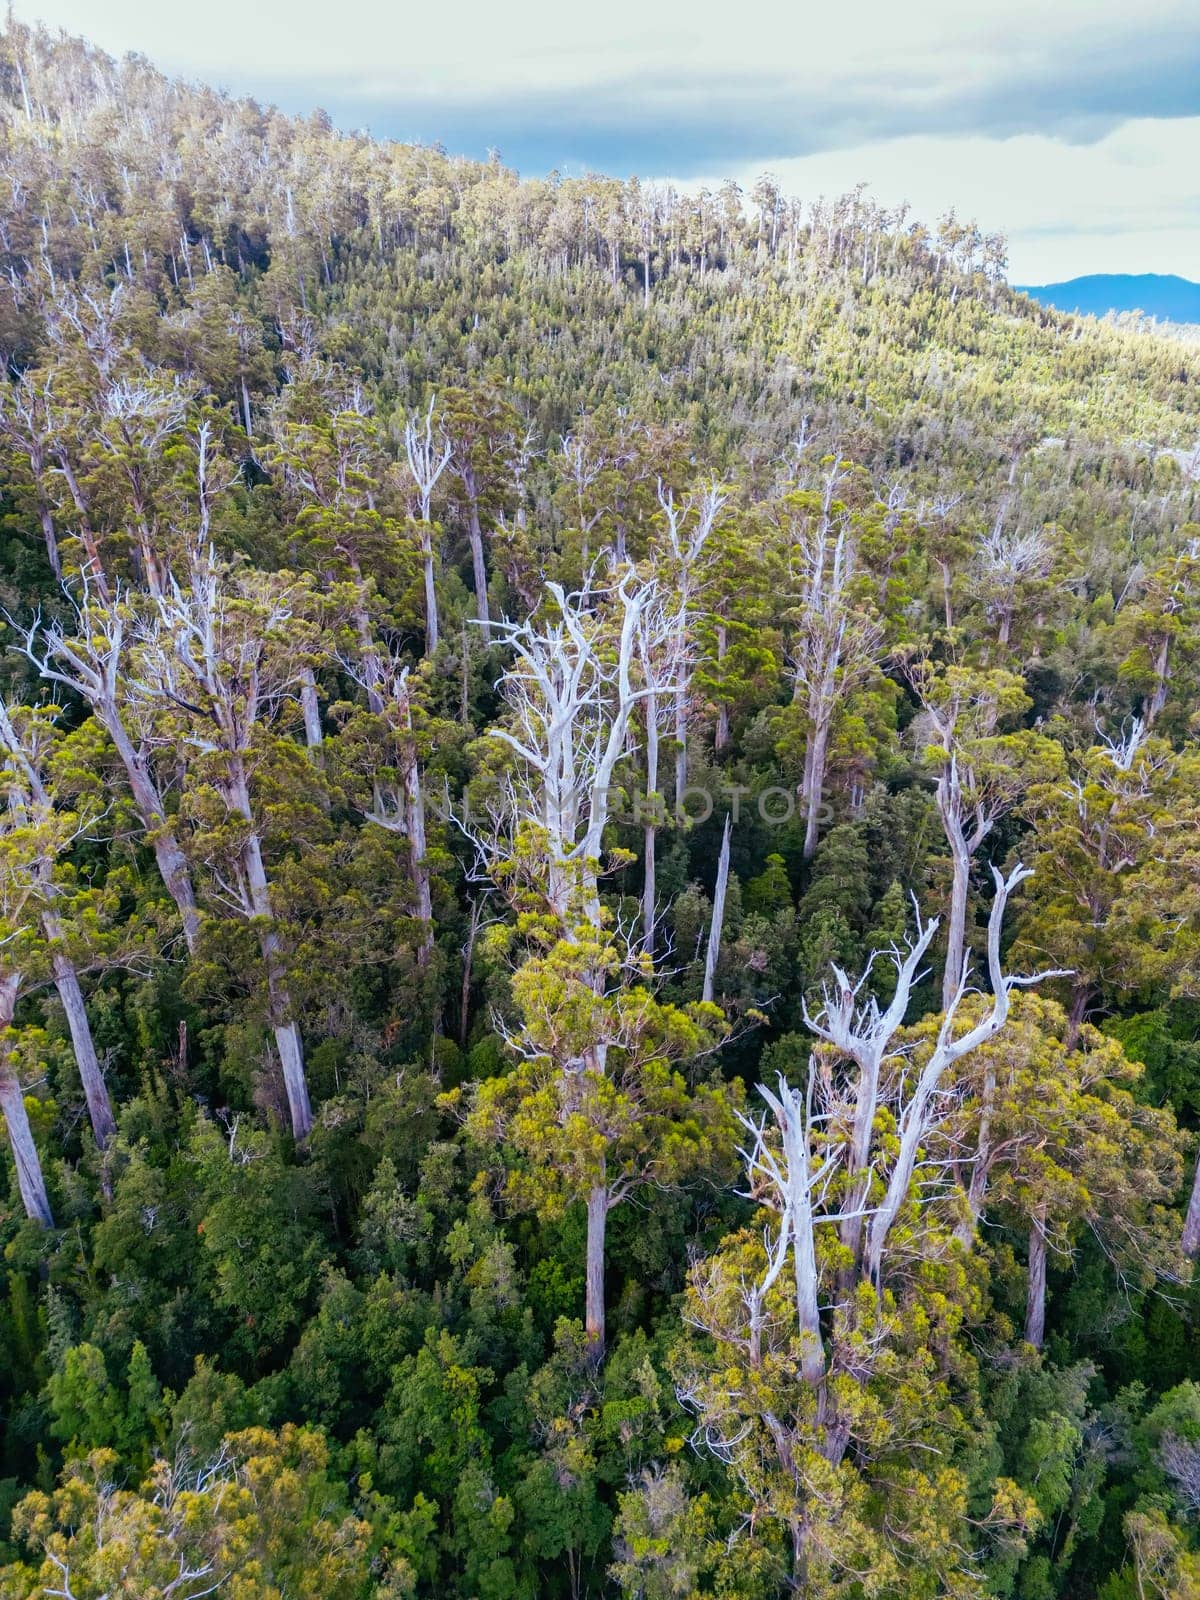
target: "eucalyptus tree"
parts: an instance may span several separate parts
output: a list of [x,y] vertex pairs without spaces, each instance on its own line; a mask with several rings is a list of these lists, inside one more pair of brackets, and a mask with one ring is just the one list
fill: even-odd
[[497,629],[514,658],[502,681],[507,714],[487,735],[497,754],[488,824],[474,825],[484,865],[518,910],[526,950],[510,981],[516,1019],[500,1023],[518,1064],[513,1073],[480,1086],[469,1124],[478,1136],[507,1139],[528,1163],[508,1175],[509,1196],[549,1217],[578,1201],[586,1211],[586,1330],[592,1358],[599,1361],[605,1346],[604,1278],[607,1222],[611,1210],[647,1184],[678,1182],[692,1167],[720,1160],[719,1128],[727,1116],[727,1096],[717,1085],[690,1090],[673,1063],[708,1051],[721,1032],[720,1013],[711,1004],[679,1008],[658,1000],[650,986],[651,968],[631,932],[615,921],[601,897],[605,829],[621,764],[629,754],[634,711],[647,689],[636,680],[639,626],[654,632],[666,624],[656,587],[626,571],[607,590],[570,593],[548,584],[549,614]]
[[307,673],[317,655],[309,588],[295,575],[258,573],[219,561],[210,551],[197,551],[185,572],[170,574],[170,587],[141,618],[128,686],[157,745],[182,746],[189,754],[184,806],[191,819],[191,851],[205,866],[214,896],[224,912],[244,921],[256,932],[267,989],[268,1013],[281,1065],[294,1138],[304,1140],[313,1125],[300,1024],[290,990],[285,945],[274,900],[265,844],[269,808],[255,780],[275,751],[286,753],[288,725]]

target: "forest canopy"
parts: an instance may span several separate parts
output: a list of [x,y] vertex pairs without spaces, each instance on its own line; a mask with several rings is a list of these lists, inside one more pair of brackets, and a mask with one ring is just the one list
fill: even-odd
[[0,813],[0,1596],[70,1600],[332,1600],[772,1597],[1184,1600],[1200,1588],[1200,1180],[1200,505],[1200,351],[1136,320],[1064,317],[1009,288],[1004,240],[951,213],[930,228],[860,191],[801,204],[771,179],[693,192],[599,176],[534,178],[240,101],[9,19],[0,38],[0,749],[6,805]]

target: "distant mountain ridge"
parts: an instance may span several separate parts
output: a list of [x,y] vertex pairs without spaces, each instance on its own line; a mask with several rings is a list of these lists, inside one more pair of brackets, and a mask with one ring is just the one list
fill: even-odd
[[1176,275],[1146,274],[1092,274],[1042,286],[1012,285],[1016,289],[1043,304],[1064,311],[1102,316],[1110,312],[1138,310],[1162,320],[1184,323],[1200,323],[1200,284]]

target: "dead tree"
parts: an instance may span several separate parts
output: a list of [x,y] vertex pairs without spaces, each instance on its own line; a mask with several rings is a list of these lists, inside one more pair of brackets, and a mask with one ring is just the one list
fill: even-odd
[[830,741],[838,711],[874,670],[883,648],[883,627],[862,604],[855,588],[858,554],[852,521],[835,499],[844,474],[840,461],[825,475],[819,515],[806,521],[793,541],[793,558],[800,583],[798,620],[789,651],[794,681],[794,700],[804,708],[807,732],[801,799],[805,817],[804,857],[809,860],[815,852],[820,833]]
[[426,654],[432,654],[437,647],[439,635],[431,506],[433,491],[452,457],[452,443],[439,425],[434,424],[434,399],[432,395],[423,419],[411,417],[405,423],[404,435],[408,467],[419,496],[420,514],[419,527],[424,580],[426,623]]
[[138,696],[130,695],[127,681],[129,630],[136,620],[129,602],[120,595],[108,602],[85,581],[80,599],[74,603],[75,627],[69,634],[57,618],[42,628],[39,618],[23,631],[20,649],[44,680],[74,692],[84,700],[109,737],[124,768],[137,813],[152,847],[162,880],[178,910],[188,952],[194,953],[199,941],[201,921],[190,867],[164,800],[164,789],[154,768],[154,747]]
[[171,573],[168,588],[139,634],[134,690],[163,741],[184,741],[205,763],[208,780],[237,829],[239,842],[225,869],[214,868],[215,890],[228,908],[255,928],[267,982],[270,1020],[281,1064],[294,1138],[302,1141],[313,1126],[300,1029],[289,988],[283,946],[264,854],[262,824],[251,783],[262,737],[268,735],[298,691],[310,659],[298,590],[279,579],[229,571],[208,554],[196,558],[184,582]]

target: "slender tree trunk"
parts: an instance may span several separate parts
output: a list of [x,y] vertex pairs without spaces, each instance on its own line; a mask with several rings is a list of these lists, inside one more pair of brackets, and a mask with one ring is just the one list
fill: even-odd
[[655,951],[657,910],[656,871],[656,845],[658,810],[658,772],[659,758],[658,711],[657,695],[647,695],[645,706],[646,744],[646,800],[648,811],[644,826],[644,844],[643,857],[644,879],[642,906],[643,940],[646,953],[652,959]]
[[306,746],[311,755],[319,752],[323,741],[323,734],[318,693],[315,677],[311,668],[304,668],[301,675],[301,702],[305,731]]
[[[714,749],[718,754],[728,746],[730,732],[728,703],[723,699],[718,703],[714,743]],[[717,659],[718,665],[724,662],[727,646],[726,629],[723,623],[717,628]]]
[[121,758],[140,818],[150,838],[161,877],[180,914],[184,936],[189,953],[194,953],[199,939],[200,921],[190,870],[184,853],[167,818],[162,799],[147,763],[134,746],[115,706],[95,706]]
[[1027,1302],[1025,1341],[1040,1351],[1044,1342],[1047,1257],[1047,1244],[1045,1228],[1046,1213],[1043,1205],[1035,1211],[1030,1230]]
[[712,1002],[714,995],[715,974],[719,958],[722,935],[730,865],[731,817],[727,812],[724,827],[722,843],[719,855],[706,957],[702,996],[704,1002]]
[[598,1365],[605,1354],[606,1332],[604,1284],[605,1254],[605,1243],[609,1198],[607,1187],[600,1185],[590,1191],[587,1201],[586,1270],[586,1302],[585,1325],[590,1359]]
[[805,836],[803,848],[803,859],[808,862],[815,853],[819,837],[829,736],[829,723],[823,717],[815,726],[806,757],[803,799],[805,811]]
[[39,1157],[33,1137],[20,1084],[9,1068],[0,1066],[0,1111],[4,1115],[10,1148],[15,1164],[19,1192],[28,1218],[47,1228],[55,1226],[46,1190]]
[[1200,1158],[1198,1158],[1186,1213],[1182,1237],[1182,1248],[1185,1255],[1194,1260],[1200,1253]]
[[52,515],[48,506],[39,499],[39,516],[48,558],[55,580],[61,583],[62,577],[61,560]]
[[473,577],[476,600],[476,617],[481,624],[485,643],[490,640],[490,620],[487,579],[483,539],[478,510],[477,498],[472,494],[469,500],[468,526],[473,569]]
[[436,649],[439,641],[439,626],[435,580],[432,526],[427,520],[422,525],[422,547],[426,624],[425,650],[427,655],[432,655]]
[[1064,1046],[1068,1051],[1074,1049],[1086,1017],[1092,997],[1092,990],[1088,985],[1080,984],[1073,988],[1071,1002],[1068,1012],[1067,1027],[1064,1036]]
[[463,967],[460,1006],[459,1047],[465,1051],[469,1032],[470,1000],[473,972],[473,956],[482,914],[482,899],[477,897],[472,900],[470,921],[467,940],[463,950]]
[[[965,939],[969,886],[969,858],[960,833],[958,838],[951,837],[952,873],[951,901],[947,923],[947,946],[942,989],[942,1008],[948,1009],[953,1000],[961,978],[965,949]],[[951,835],[951,824],[946,822],[947,833]]]
[[11,974],[0,980],[0,1112],[4,1116],[10,1150],[13,1157],[20,1196],[29,1219],[47,1228],[53,1227],[54,1223],[38,1153],[31,1129],[20,1083],[9,1062],[3,1036],[11,1030],[20,981],[19,976]]
[[254,830],[244,776],[240,770],[234,773],[234,790],[237,810],[250,825],[243,854],[244,868],[258,931],[259,941],[267,979],[271,1021],[280,1058],[294,1139],[302,1142],[311,1130],[313,1120],[305,1073],[303,1046],[284,970],[281,945],[278,937],[259,837]]
[[240,382],[243,418],[243,422],[248,442],[252,451],[253,447],[252,442],[253,438],[251,406],[246,377],[242,375]]
[[675,761],[675,803],[677,816],[683,818],[682,805],[688,782],[688,709],[687,705],[688,689],[685,674],[676,692],[674,711],[674,736],[676,744]]
[[[422,940],[419,952],[419,961],[422,968],[427,966],[433,949],[434,931],[430,874],[427,857],[427,840],[425,814],[419,767],[415,755],[406,762],[404,776],[411,871],[413,878],[417,915],[423,926]],[[408,726],[411,734],[411,712]]]
[[[53,977],[65,1013],[96,1144],[103,1151],[116,1133],[116,1123],[110,1099],[99,1062],[76,969],[62,949],[55,949],[51,958]],[[48,916],[44,920],[46,937],[53,942],[62,936],[55,918]]]

